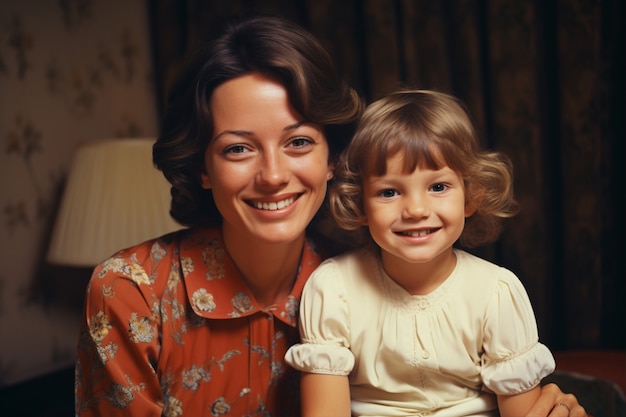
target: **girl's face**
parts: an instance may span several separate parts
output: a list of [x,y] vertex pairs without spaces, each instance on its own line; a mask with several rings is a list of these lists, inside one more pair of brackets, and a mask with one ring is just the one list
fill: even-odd
[[363,180],[365,223],[369,228],[371,236],[380,247],[384,265],[404,265],[415,270],[416,264],[429,264],[434,265],[441,261],[455,263],[452,253],[452,246],[462,233],[466,217],[473,213],[470,209],[466,208],[463,181],[459,175],[447,166],[438,170],[416,168],[411,174],[402,173],[402,154],[398,153],[387,159],[387,173],[382,176],[371,176]]
[[320,207],[325,197],[328,181],[332,176],[332,168],[329,164],[329,148],[321,127],[308,123],[290,107],[287,90],[273,79],[257,73],[253,73],[227,81],[214,91],[210,104],[214,122],[214,132],[205,154],[205,171],[202,175],[202,186],[212,190],[216,205],[223,217],[223,232],[231,239],[251,240],[256,239],[271,243],[290,243],[302,237],[307,226]]

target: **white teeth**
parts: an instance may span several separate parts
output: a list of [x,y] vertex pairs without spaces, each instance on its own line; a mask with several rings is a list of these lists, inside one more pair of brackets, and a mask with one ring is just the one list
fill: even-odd
[[422,237],[428,235],[430,232],[430,230],[421,230],[419,231],[411,231],[403,232],[404,235],[414,237]]
[[272,211],[282,209],[290,205],[295,201],[295,197],[291,197],[284,200],[276,202],[250,202],[254,207],[260,210],[267,210]]

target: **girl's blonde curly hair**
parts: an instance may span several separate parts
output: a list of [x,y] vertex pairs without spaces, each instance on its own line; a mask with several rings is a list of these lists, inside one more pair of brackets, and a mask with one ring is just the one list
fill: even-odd
[[512,163],[503,153],[481,150],[476,130],[463,104],[456,98],[440,92],[425,90],[408,90],[404,89],[393,93],[372,103],[365,111],[353,139],[337,164],[329,196],[330,211],[340,227],[347,230],[357,230],[363,227],[363,180],[371,175],[380,176],[386,174],[387,160],[399,152],[403,152],[404,172],[411,173],[418,167],[438,170],[446,165],[463,177],[466,204],[476,210],[467,220],[459,242],[466,247],[474,247],[496,240],[501,232],[501,220],[515,215],[518,207],[513,194]]

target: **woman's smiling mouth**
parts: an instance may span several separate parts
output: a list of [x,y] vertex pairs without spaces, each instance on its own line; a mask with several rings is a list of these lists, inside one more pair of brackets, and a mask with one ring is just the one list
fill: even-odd
[[264,202],[248,201],[248,204],[253,207],[260,210],[266,210],[273,211],[282,209],[287,207],[291,205],[296,200],[296,196],[292,196],[283,200],[275,202]]

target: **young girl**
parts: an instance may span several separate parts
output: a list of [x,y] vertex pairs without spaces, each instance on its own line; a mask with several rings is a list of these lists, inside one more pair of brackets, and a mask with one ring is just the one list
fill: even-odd
[[[480,151],[477,134],[464,108],[455,98],[433,91],[398,91],[370,105],[335,172],[335,183],[331,191],[331,211],[340,226],[351,231],[366,225],[375,245],[325,261],[310,277],[302,295],[300,321],[302,343],[291,347],[286,356],[287,362],[302,372],[302,403],[304,416],[433,416],[498,416],[498,407],[502,417],[525,416],[540,393],[539,381],[554,370],[554,359],[545,345],[539,343],[534,314],[525,289],[513,273],[452,246],[459,239],[467,248],[495,240],[500,232],[499,221],[515,214],[510,163],[501,153]],[[566,404],[557,404],[551,415],[570,415]]]

